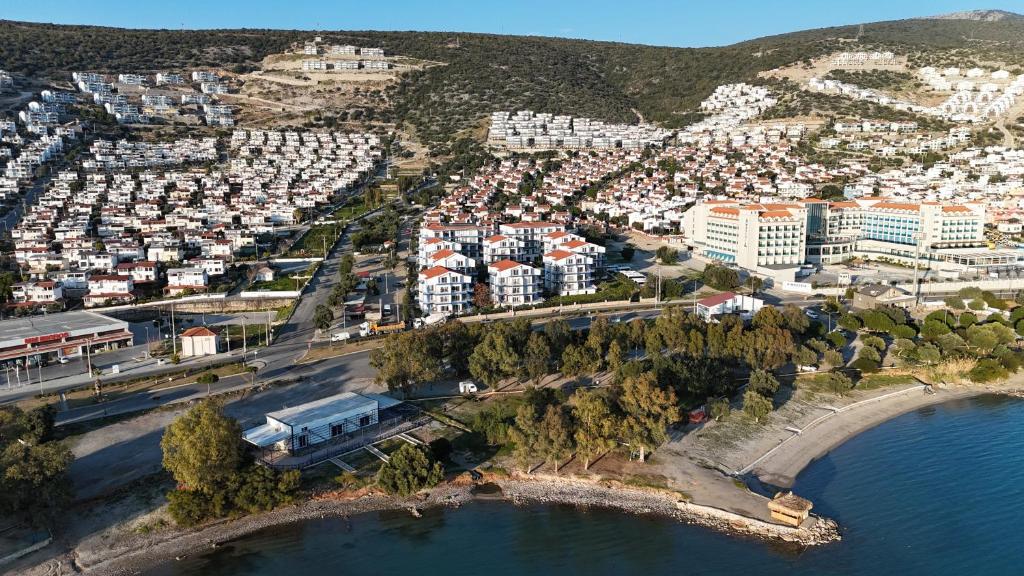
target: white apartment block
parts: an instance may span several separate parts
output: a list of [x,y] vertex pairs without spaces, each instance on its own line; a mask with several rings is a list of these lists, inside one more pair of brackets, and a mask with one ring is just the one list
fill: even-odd
[[428,238],[419,243],[417,257],[417,261],[418,269],[430,267],[430,258],[434,253],[444,250],[448,250],[461,253],[462,249],[461,243],[443,240],[439,238]]
[[551,294],[563,296],[582,294],[590,294],[596,292],[596,288],[593,282],[593,261],[591,257],[566,250],[559,249],[543,255],[544,274],[543,278],[545,290]]
[[486,238],[483,243],[483,263],[488,265],[503,260],[523,261],[523,257],[524,245],[522,241],[505,235],[498,234]]
[[431,268],[440,266],[469,276],[474,276],[476,271],[476,260],[449,249],[435,251],[428,259],[427,267]]
[[532,261],[544,254],[544,237],[555,232],[565,232],[565,225],[556,223],[539,221],[537,222],[522,222],[507,224],[500,224],[499,229],[499,234],[517,240],[522,243],[521,257],[523,261]]
[[173,296],[187,291],[200,292],[205,291],[208,284],[208,276],[206,270],[200,267],[194,267],[190,268],[171,268],[167,272],[168,285],[164,288],[168,294]]
[[115,275],[94,275],[89,277],[88,284],[88,293],[84,298],[85,307],[94,307],[109,304],[120,304],[134,301],[134,284],[131,276]]
[[699,254],[709,259],[735,264],[747,270],[755,270],[778,279],[783,278],[791,280],[795,277],[795,270],[805,261],[806,245],[806,210],[801,204],[755,204],[743,205],[735,202],[723,201],[697,204],[684,215],[685,228]]
[[504,259],[491,263],[488,267],[491,298],[495,305],[505,307],[540,304],[543,300],[542,295],[543,273],[540,269],[508,259]]
[[418,290],[418,303],[422,312],[427,315],[436,313],[459,314],[471,310],[473,295],[473,282],[470,276],[463,274],[439,266],[422,270],[419,275]]

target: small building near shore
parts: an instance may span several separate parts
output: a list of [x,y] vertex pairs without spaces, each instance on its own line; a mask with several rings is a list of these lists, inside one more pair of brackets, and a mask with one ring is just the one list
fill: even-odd
[[772,500],[768,502],[768,506],[772,519],[786,525],[794,527],[798,527],[807,519],[812,508],[812,503],[808,500],[801,497],[797,496],[791,492],[780,492]]
[[382,410],[401,403],[397,400],[386,396],[371,394],[364,395],[350,392],[346,392],[266,414],[266,423],[247,430],[243,434],[243,439],[258,448],[291,453],[336,439],[343,439],[360,430],[376,425],[380,420],[379,415]]
[[181,357],[189,357],[211,355],[219,353],[221,346],[220,330],[217,328],[209,328],[200,326],[187,329],[181,335],[182,350]]

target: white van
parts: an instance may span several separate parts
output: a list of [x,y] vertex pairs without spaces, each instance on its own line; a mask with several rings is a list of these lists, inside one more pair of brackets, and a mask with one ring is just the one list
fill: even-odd
[[351,336],[349,332],[339,332],[331,335],[330,342],[340,342],[348,340]]

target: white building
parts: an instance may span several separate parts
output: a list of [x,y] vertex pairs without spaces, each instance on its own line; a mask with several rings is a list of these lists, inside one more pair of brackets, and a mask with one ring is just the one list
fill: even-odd
[[472,307],[473,289],[473,282],[470,276],[439,266],[422,270],[419,275],[418,290],[418,303],[422,312],[427,315],[436,313],[457,314],[469,311]]
[[509,307],[538,304],[542,302],[542,280],[543,274],[540,269],[508,259],[492,262],[488,267],[490,292],[494,304],[498,306]]
[[544,275],[544,287],[549,293],[562,296],[593,293],[597,291],[593,281],[593,259],[586,255],[559,249],[543,255]]

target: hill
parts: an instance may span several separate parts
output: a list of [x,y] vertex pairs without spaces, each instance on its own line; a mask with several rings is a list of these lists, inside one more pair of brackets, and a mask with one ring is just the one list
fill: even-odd
[[[589,116],[609,121],[630,122],[641,117],[673,128],[691,120],[699,102],[719,84],[756,79],[758,73],[839,50],[890,49],[909,56],[914,64],[935,63],[1001,62],[1024,68],[1024,19],[1007,15],[965,18],[915,19],[817,29],[756,39],[724,47],[702,48],[675,48],[541,37],[411,32],[320,32],[325,42],[384,47],[390,53],[444,63],[405,75],[381,100],[378,116],[404,126],[437,153],[445,153],[457,138],[477,126],[490,111],[522,109]],[[266,56],[312,36],[311,32],[288,30],[134,30],[81,26],[64,26],[0,21],[0,68],[24,75],[60,77],[71,70],[140,71],[190,67],[215,67],[238,71],[251,70]]]

